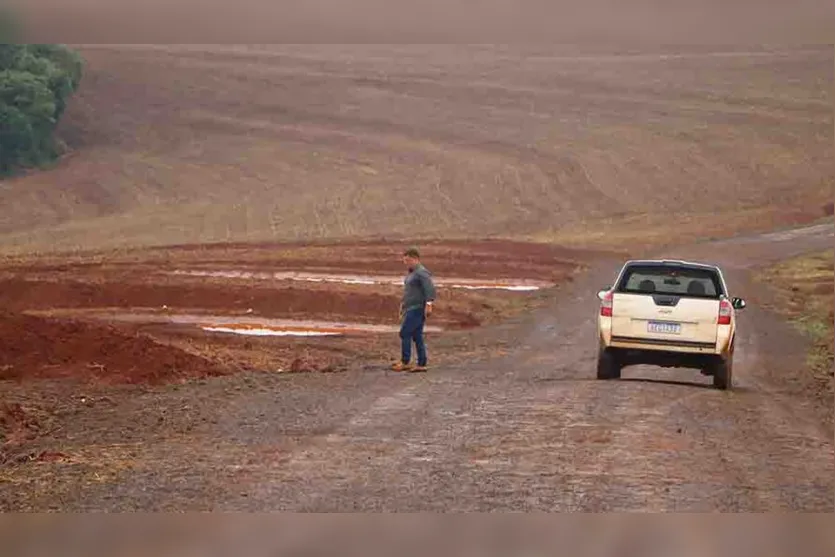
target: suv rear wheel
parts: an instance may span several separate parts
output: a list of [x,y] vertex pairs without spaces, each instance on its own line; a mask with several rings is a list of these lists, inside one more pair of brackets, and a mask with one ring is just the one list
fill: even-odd
[[613,379],[617,379],[621,377],[621,373],[622,365],[615,353],[608,349],[599,350],[597,362],[597,378],[602,380]]
[[733,371],[733,357],[731,356],[726,360],[717,358],[712,367],[713,386],[718,389],[723,390],[728,390],[732,388],[733,378],[732,369]]

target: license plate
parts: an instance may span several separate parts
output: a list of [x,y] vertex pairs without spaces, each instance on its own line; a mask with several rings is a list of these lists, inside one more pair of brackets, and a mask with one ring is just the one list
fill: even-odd
[[656,322],[650,321],[647,326],[648,333],[671,334],[681,334],[681,323],[661,322]]

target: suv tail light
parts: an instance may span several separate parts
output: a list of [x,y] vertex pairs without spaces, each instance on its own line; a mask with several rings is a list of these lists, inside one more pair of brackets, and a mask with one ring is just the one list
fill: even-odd
[[720,305],[718,319],[718,325],[731,325],[731,317],[733,309],[729,300],[724,299],[720,301]]
[[609,291],[604,297],[601,302],[600,315],[606,317],[612,317],[613,313],[613,292]]

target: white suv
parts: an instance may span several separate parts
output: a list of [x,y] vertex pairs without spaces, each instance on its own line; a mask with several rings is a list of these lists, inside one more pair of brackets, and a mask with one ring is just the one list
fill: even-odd
[[721,270],[715,266],[679,261],[655,260],[627,261],[618,275],[613,287],[601,290],[598,295],[601,302],[598,317],[599,349],[597,367],[597,379],[620,378],[622,367],[639,364],[700,369],[703,374],[712,376],[714,386],[723,390],[731,388],[736,330],[736,311],[746,306],[744,299],[730,297]]

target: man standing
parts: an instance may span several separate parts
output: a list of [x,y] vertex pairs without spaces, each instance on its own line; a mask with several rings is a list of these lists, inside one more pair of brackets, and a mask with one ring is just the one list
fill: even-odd
[[[426,371],[427,361],[426,347],[423,334],[426,317],[431,314],[435,295],[435,289],[431,274],[420,262],[420,254],[417,248],[412,247],[403,252],[403,260],[408,269],[408,273],[404,281],[404,290],[400,308],[401,326],[400,330],[401,346],[401,360],[393,365],[393,371]],[[416,368],[411,368],[411,347],[413,341],[417,352],[417,364]]]

